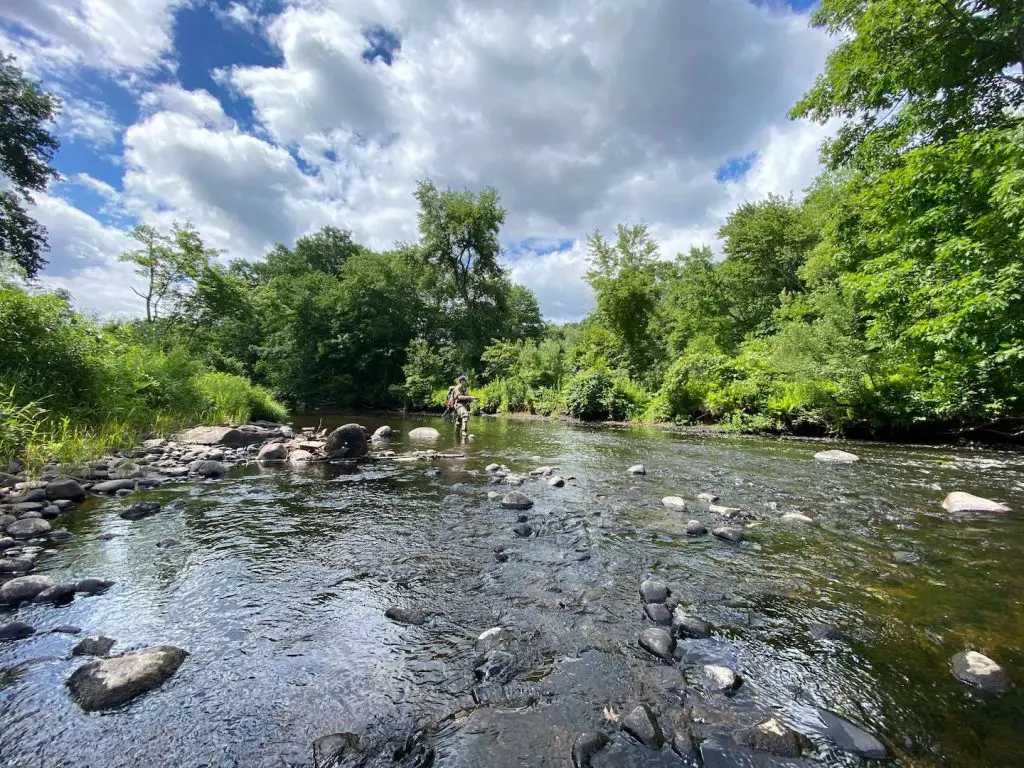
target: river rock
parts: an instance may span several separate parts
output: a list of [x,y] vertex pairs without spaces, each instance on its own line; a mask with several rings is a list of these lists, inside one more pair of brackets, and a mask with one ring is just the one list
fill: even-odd
[[93,596],[102,594],[108,590],[116,582],[92,577],[88,577],[78,581],[75,586],[76,592],[87,594]]
[[180,542],[176,539],[172,537],[168,537],[161,540],[156,543],[156,547],[162,549],[168,549],[176,547],[180,545]]
[[947,511],[953,513],[978,512],[1002,513],[1011,511],[1009,507],[1004,504],[963,492],[952,492],[946,496],[942,503],[942,507]]
[[742,682],[740,677],[729,667],[711,664],[702,666],[699,677],[699,683],[707,690],[711,692],[729,693],[739,688]]
[[85,656],[106,657],[116,643],[116,640],[105,636],[90,636],[82,639],[71,651],[73,656]]
[[814,522],[813,519],[800,513],[790,512],[792,513],[785,513],[779,518],[781,522],[792,524],[810,524]]
[[711,637],[712,629],[709,623],[698,617],[690,615],[684,610],[682,606],[678,606],[673,613],[671,623],[673,633],[678,637],[685,638],[705,639]]
[[308,463],[314,459],[314,455],[308,450],[299,448],[291,452],[288,458],[289,462],[293,465],[298,465]]
[[884,745],[872,735],[853,723],[827,710],[819,708],[818,714],[825,727],[825,734],[840,748],[855,755],[870,759],[883,759],[887,757],[887,751]]
[[132,479],[142,476],[145,472],[140,463],[126,459],[120,459],[109,470],[110,476],[117,479]]
[[75,537],[66,529],[62,528],[51,531],[48,537],[51,542],[62,543],[72,540]]
[[657,624],[666,626],[670,624],[672,619],[672,612],[662,603],[648,603],[644,605],[645,613],[649,619]]
[[488,500],[492,501],[501,499],[503,495],[499,492],[495,491],[490,491],[487,495]]
[[407,436],[412,440],[429,441],[440,439],[440,434],[437,429],[430,427],[418,427],[409,431]]
[[813,454],[816,461],[830,463],[853,463],[860,460],[857,455],[845,451],[832,449]]
[[53,580],[46,576],[40,575],[30,575],[14,578],[0,586],[0,604],[16,607],[24,602],[30,601],[38,594],[54,586]]
[[661,499],[662,506],[675,511],[686,511],[686,504],[683,498],[676,496],[668,496]]
[[737,734],[736,738],[737,742],[753,750],[787,758],[797,758],[801,755],[803,741],[799,735],[774,718],[770,718],[759,723],[748,729]]
[[76,480],[68,478],[62,478],[57,480],[50,482],[45,489],[45,497],[50,500],[67,499],[65,500],[79,501],[85,498],[86,494],[84,489]]
[[38,594],[33,598],[32,602],[37,603],[48,603],[57,605],[70,603],[74,598],[76,590],[76,584],[59,584],[44,590]]
[[719,500],[719,496],[712,493],[705,492],[698,494],[697,499],[706,502],[713,503]]
[[742,530],[736,528],[726,527],[720,527],[713,530],[712,533],[715,537],[733,543],[741,543],[744,539],[744,534]]
[[501,650],[493,649],[486,652],[474,668],[474,674],[480,682],[508,683],[516,673],[516,658],[512,653]]
[[0,575],[23,574],[27,573],[32,570],[34,566],[34,562],[31,558],[25,557],[4,557],[0,559]]
[[564,487],[565,483],[565,479],[560,476],[556,475],[551,477],[548,481],[548,487],[559,488]]
[[61,511],[55,504],[51,504],[39,511],[39,514],[42,519],[51,520],[55,519],[61,515]]
[[29,518],[18,520],[6,527],[6,533],[10,536],[16,539],[30,539],[48,534],[51,530],[51,526],[49,522],[40,518]]
[[12,515],[0,513],[0,529],[6,530],[6,528],[17,520],[18,518]]
[[[18,542],[9,537],[0,537],[0,552],[5,552],[8,550],[19,546]],[[7,524],[15,522],[12,518]]]
[[830,625],[819,622],[811,622],[808,627],[808,630],[813,637],[820,640],[839,641],[844,640],[844,635],[836,628]]
[[92,486],[91,491],[100,494],[113,494],[118,491],[127,489],[134,490],[136,484],[134,479],[115,479],[98,483]]
[[954,676],[961,681],[991,693],[1003,693],[1009,690],[1009,683],[1003,668],[990,658],[980,653],[972,651],[964,651],[952,656],[951,666]]
[[0,626],[0,642],[7,642],[19,640],[27,638],[35,634],[35,629],[27,623],[16,620]]
[[159,512],[161,508],[161,504],[154,502],[136,502],[118,514],[123,519],[132,521],[139,520],[154,515]]
[[542,466],[530,471],[530,476],[548,476],[552,474],[554,470],[554,467],[548,466]]
[[24,490],[18,494],[8,498],[6,503],[13,505],[25,503],[40,502],[46,500],[46,492],[45,488],[30,488]]
[[490,474],[491,473],[496,472],[501,469],[501,465],[495,463],[491,463],[486,466],[484,471]]
[[500,503],[503,508],[515,510],[523,510],[531,508],[534,504],[533,500],[521,492],[517,491],[511,491],[502,498]]
[[630,474],[639,475],[646,475],[647,473],[645,466],[642,464],[637,464],[628,468],[627,472]]
[[647,579],[643,581],[639,588],[639,593],[644,603],[664,603],[670,594],[670,591],[667,585],[660,581]]
[[734,518],[743,515],[743,510],[739,508],[730,507],[713,504],[709,504],[708,510],[712,513],[729,518]]
[[41,517],[40,511],[47,505],[41,502],[24,502],[12,505],[12,512],[20,519],[24,519],[32,517]]
[[393,435],[393,429],[387,425],[383,425],[375,430],[372,435],[371,439],[376,442],[386,441],[392,439]]
[[653,712],[645,705],[638,705],[621,721],[621,729],[630,735],[646,747],[657,750],[661,748],[664,743],[664,737]]
[[530,537],[534,532],[531,525],[525,523],[520,523],[513,528],[513,532],[519,537],[524,538]]
[[405,608],[397,606],[391,606],[385,612],[385,617],[398,623],[418,626],[423,624],[428,620],[428,615],[423,610],[415,608]]
[[194,462],[189,466],[192,473],[208,479],[221,478],[227,474],[228,468],[222,463],[217,460],[199,460]]
[[278,428],[269,428],[252,425],[244,425],[236,428],[228,427],[196,427],[180,433],[174,436],[175,442],[184,445],[192,445],[221,446],[229,448],[241,448],[260,443],[273,438],[284,436],[282,431]]
[[158,646],[104,660],[92,662],[76,669],[67,682],[73,698],[84,711],[95,711],[115,708],[160,685],[177,671],[187,656],[187,651],[171,646]]
[[668,631],[660,627],[649,627],[642,632],[639,638],[640,647],[662,660],[671,662],[676,645],[676,641]]
[[593,757],[610,743],[609,736],[599,732],[584,732],[579,734],[574,742],[571,755],[574,768],[590,768]]
[[697,520],[689,520],[685,528],[687,535],[696,536],[705,535],[709,529],[701,522]]
[[262,446],[259,451],[257,457],[257,461],[264,463],[280,463],[288,460],[289,452],[288,447],[281,443],[273,443]]
[[509,647],[514,642],[515,636],[513,632],[507,628],[498,626],[490,628],[481,633],[475,641],[475,649],[478,654],[483,654],[492,649]]

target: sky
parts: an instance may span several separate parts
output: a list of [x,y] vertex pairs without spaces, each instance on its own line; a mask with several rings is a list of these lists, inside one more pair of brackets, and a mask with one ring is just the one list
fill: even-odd
[[789,121],[785,114],[820,72],[833,40],[807,25],[812,0],[194,0],[0,0],[0,47],[63,101],[55,131],[62,143],[54,162],[63,179],[37,198],[32,214],[49,229],[51,249],[42,282],[71,292],[79,309],[105,315],[139,315],[143,306],[130,287],[138,280],[116,256],[133,245],[126,233],[140,221],[165,229],[175,220],[195,223],[206,242],[229,258],[260,259],[275,242],[288,243],[327,224],[349,229],[356,240],[377,249],[417,239],[415,185],[421,178],[462,190],[496,186],[508,213],[502,235],[504,258],[514,280],[533,289],[548,320],[577,320],[594,305],[586,282],[586,234],[625,223],[647,223],[668,259],[696,244],[720,248],[716,233],[730,209],[770,193],[798,195],[818,172],[818,148],[829,127]]

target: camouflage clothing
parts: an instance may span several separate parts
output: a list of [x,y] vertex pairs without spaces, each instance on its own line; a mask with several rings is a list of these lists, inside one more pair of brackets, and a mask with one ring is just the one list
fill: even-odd
[[467,382],[457,382],[454,388],[453,397],[455,404],[454,408],[456,416],[456,420],[457,432],[461,430],[464,433],[468,431],[469,412],[468,403],[461,400],[462,397],[469,397],[468,386]]

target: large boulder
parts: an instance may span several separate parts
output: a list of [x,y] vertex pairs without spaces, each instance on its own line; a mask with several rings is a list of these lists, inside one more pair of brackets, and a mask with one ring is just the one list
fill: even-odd
[[980,653],[972,651],[965,651],[952,656],[951,666],[954,676],[961,681],[992,693],[1003,693],[1009,689],[1009,683],[1003,668],[990,658]]
[[20,621],[14,621],[0,626],[0,642],[9,642],[24,639],[35,634],[35,630],[32,626]]
[[216,460],[197,460],[189,466],[190,472],[205,478],[220,478],[227,474],[228,469],[226,465]]
[[526,510],[534,506],[534,501],[524,494],[518,491],[511,491],[502,498],[500,503],[503,508],[515,510]]
[[676,646],[676,641],[668,631],[660,627],[649,627],[641,633],[638,643],[640,647],[657,657],[671,663]]
[[254,425],[244,425],[236,428],[230,427],[197,427],[181,432],[174,436],[174,440],[180,444],[191,445],[215,445],[234,448],[247,447],[277,437],[283,437],[284,433],[278,428],[270,428]]
[[45,495],[48,500],[66,499],[76,501],[84,499],[86,495],[85,491],[82,487],[76,480],[68,478],[63,478],[49,482],[45,490]]
[[43,519],[32,517],[18,520],[7,526],[6,531],[8,535],[16,539],[30,539],[48,534],[51,530],[50,523]]
[[257,456],[257,461],[264,463],[282,463],[288,459],[289,453],[287,446],[281,443],[267,444],[261,447]]
[[620,728],[629,734],[646,747],[657,750],[661,748],[664,742],[664,736],[652,711],[646,705],[639,705],[623,718]]
[[16,607],[22,603],[33,600],[37,595],[50,588],[55,586],[53,580],[48,577],[40,575],[32,575],[14,578],[0,586],[0,604]]
[[408,431],[408,437],[413,440],[429,441],[440,439],[440,434],[438,430],[432,427],[419,427]]
[[367,440],[365,431],[359,424],[351,423],[338,427],[327,436],[323,450],[327,457],[333,459],[348,459],[359,458],[367,454]]
[[948,494],[942,503],[942,507],[947,511],[953,513],[978,512],[989,512],[1000,513],[1012,511],[1004,504],[963,492],[953,492]]
[[375,430],[371,439],[375,442],[383,442],[392,439],[393,435],[393,430],[389,425],[384,425]]
[[72,697],[84,711],[95,711],[115,708],[160,685],[177,671],[187,656],[187,651],[171,646],[157,646],[151,648],[85,664],[73,673],[67,682]]
[[137,482],[133,479],[114,479],[97,483],[90,488],[94,493],[103,494],[113,494],[123,490],[134,490]]

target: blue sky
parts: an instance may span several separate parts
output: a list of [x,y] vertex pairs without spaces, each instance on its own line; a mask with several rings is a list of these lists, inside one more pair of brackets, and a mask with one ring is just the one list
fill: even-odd
[[593,300],[584,282],[586,233],[628,222],[645,221],[658,238],[666,259],[696,243],[717,246],[716,231],[732,206],[771,192],[799,193],[817,171],[816,149],[826,129],[785,120],[786,111],[818,72],[831,43],[807,24],[808,0],[687,0],[618,0],[593,10],[587,0],[534,4],[502,0],[244,0],[39,0],[33,3],[0,3],[0,45],[64,101],[57,166],[65,178],[37,201],[36,215],[50,230],[52,247],[45,282],[72,291],[81,307],[103,313],[137,313],[129,272],[115,260],[132,224],[192,220],[208,242],[231,257],[260,258],[275,241],[287,242],[326,224],[350,228],[356,238],[378,249],[416,237],[415,182],[425,177],[453,187],[497,186],[509,214],[502,237],[513,278],[533,288],[549,318],[570,320],[588,310]]

